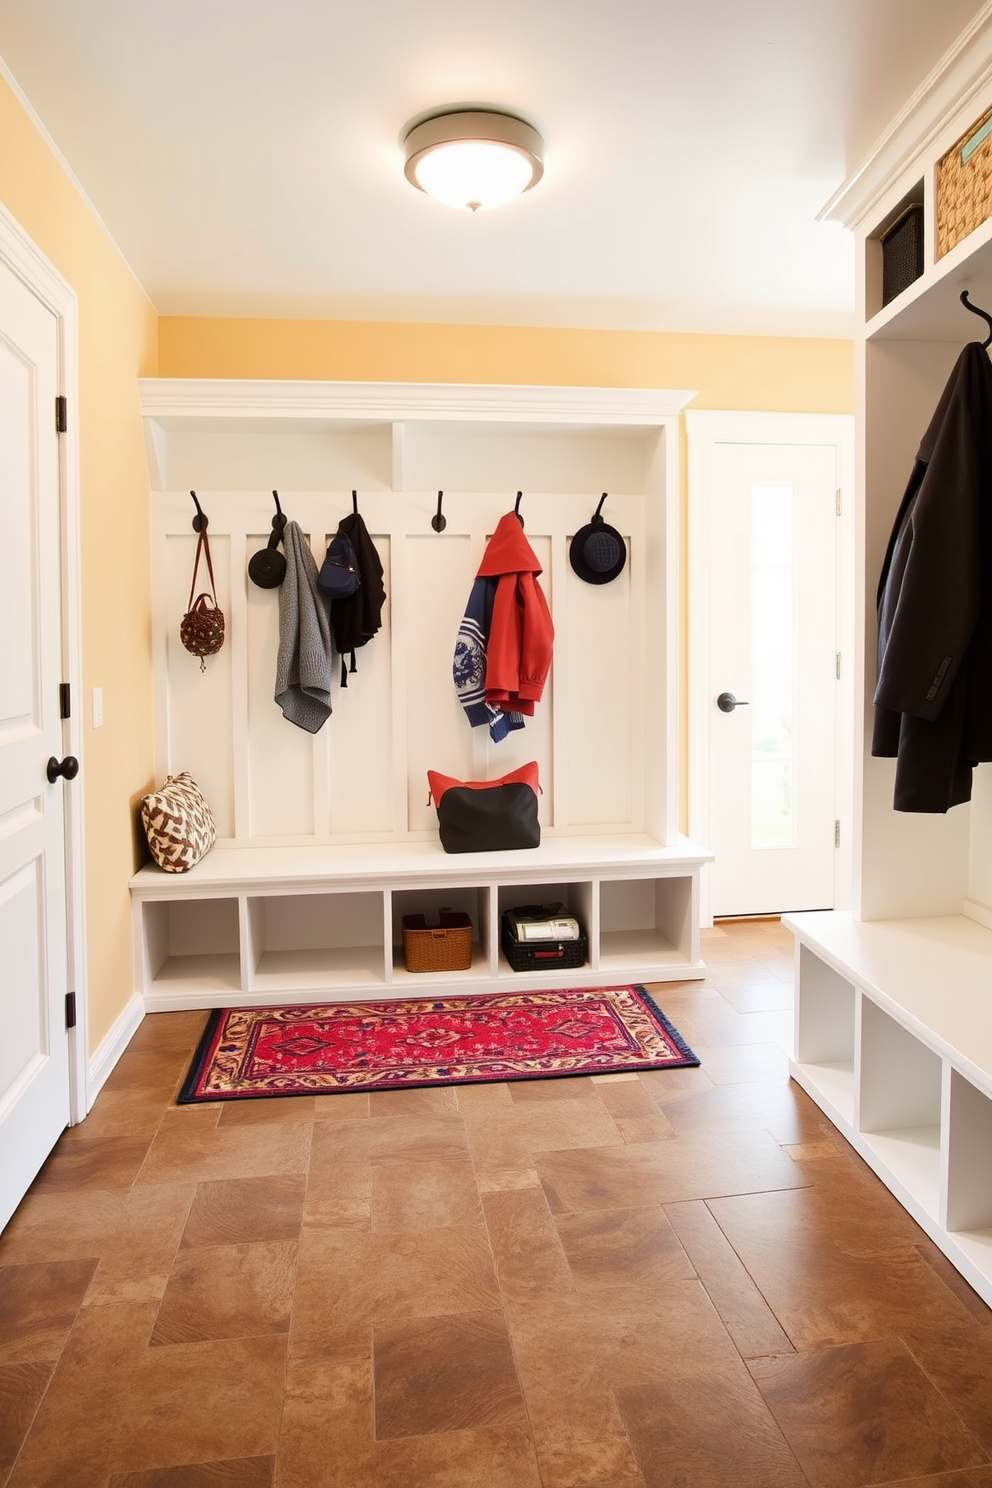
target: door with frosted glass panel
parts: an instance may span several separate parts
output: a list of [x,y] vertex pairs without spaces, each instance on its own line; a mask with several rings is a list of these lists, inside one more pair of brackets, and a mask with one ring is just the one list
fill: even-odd
[[709,665],[710,689],[712,901],[714,915],[766,914],[834,906],[836,797],[835,710],[837,703],[837,461],[834,447],[717,443],[712,450],[710,585],[712,616]]

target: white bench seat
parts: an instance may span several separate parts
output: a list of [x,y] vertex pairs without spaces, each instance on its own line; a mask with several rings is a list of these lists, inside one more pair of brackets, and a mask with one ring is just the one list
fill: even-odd
[[[318,847],[235,847],[219,844],[187,874],[170,874],[149,863],[131,878],[137,985],[147,1011],[415,995],[439,985],[450,991],[671,980],[703,976],[699,953],[699,870],[711,855],[682,836],[666,846],[645,835],[612,836],[546,836],[539,847],[529,851],[450,855],[434,840]],[[520,903],[561,903],[581,921],[589,944],[582,966],[514,973],[499,949],[499,920],[504,910]],[[403,963],[402,916],[420,912],[433,924],[441,906],[467,911],[476,930],[469,970],[410,974]]]

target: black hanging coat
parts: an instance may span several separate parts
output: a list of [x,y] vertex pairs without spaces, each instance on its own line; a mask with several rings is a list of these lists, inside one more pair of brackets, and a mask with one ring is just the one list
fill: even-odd
[[386,597],[383,581],[383,566],[361,515],[357,511],[343,518],[338,525],[338,531],[350,539],[355,552],[360,581],[358,589],[350,597],[332,600],[330,608],[330,623],[335,648],[342,657],[342,686],[347,686],[346,654],[350,653],[350,671],[356,671],[355,650],[370,641],[381,627],[381,613]]
[[879,644],[872,755],[897,757],[894,806],[899,812],[940,813],[971,798],[973,765],[992,759],[992,365],[980,343],[970,343],[959,356],[923,440],[890,537],[878,589]]

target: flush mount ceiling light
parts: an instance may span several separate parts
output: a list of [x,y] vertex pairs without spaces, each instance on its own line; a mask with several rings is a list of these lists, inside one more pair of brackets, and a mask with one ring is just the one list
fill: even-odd
[[538,183],[543,173],[543,140],[534,128],[517,117],[491,111],[475,110],[437,114],[414,126],[404,137],[405,174],[412,184],[449,207],[475,212],[504,204]]

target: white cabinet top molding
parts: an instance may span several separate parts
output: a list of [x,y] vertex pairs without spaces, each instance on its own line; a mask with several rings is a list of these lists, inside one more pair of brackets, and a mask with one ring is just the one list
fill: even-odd
[[975,104],[992,78],[992,0],[986,0],[976,15],[903,106],[858,168],[842,184],[818,214],[820,219],[835,220],[850,228],[876,214],[889,188],[915,161],[938,152],[940,138],[947,133],[948,121],[961,119],[959,133],[964,132],[980,107]]
[[409,421],[494,421],[544,425],[623,426],[655,426],[676,415],[696,394],[691,390],[456,384],[198,379],[138,379],[143,416],[166,428],[191,420],[274,420],[398,422]]

